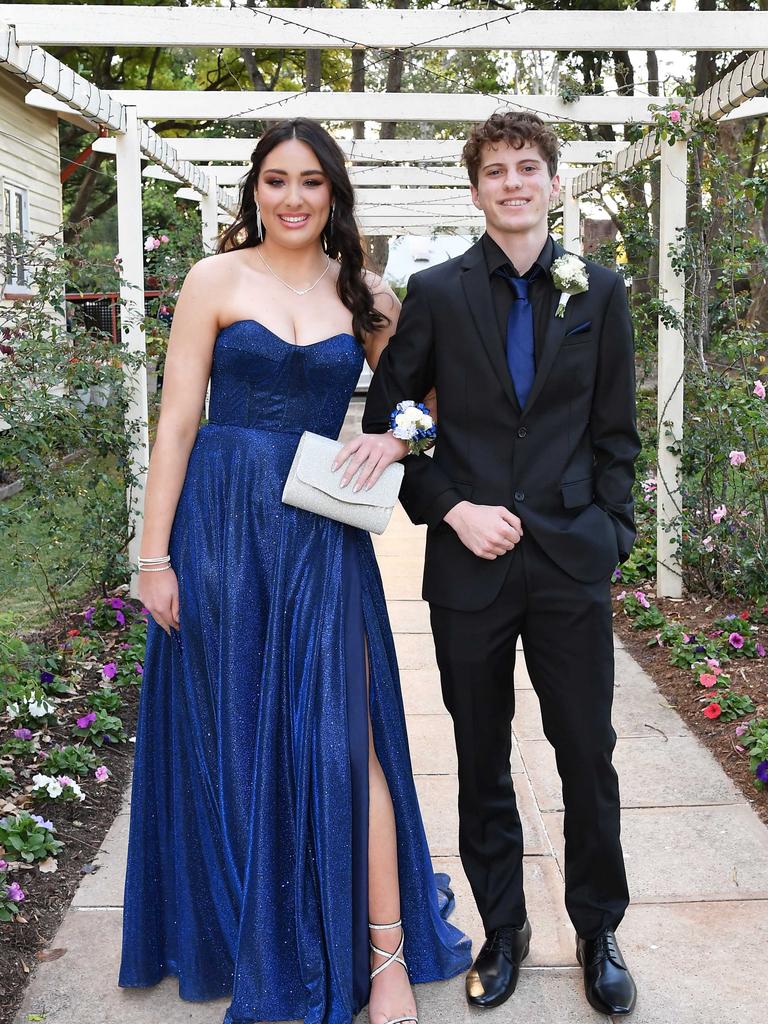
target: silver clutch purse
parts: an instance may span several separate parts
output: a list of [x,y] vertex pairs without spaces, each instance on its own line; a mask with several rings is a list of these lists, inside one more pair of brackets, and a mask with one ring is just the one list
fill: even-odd
[[342,466],[334,473],[331,468],[334,458],[343,446],[340,442],[309,432],[303,432],[282,493],[283,503],[377,534],[383,533],[389,521],[399,493],[404,473],[403,465],[395,463],[387,467],[371,489],[354,492],[354,478],[344,489],[339,486],[345,470]]

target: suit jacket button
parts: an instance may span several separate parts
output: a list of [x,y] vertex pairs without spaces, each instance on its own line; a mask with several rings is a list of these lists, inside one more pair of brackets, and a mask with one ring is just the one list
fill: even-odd
[[517,436],[520,438],[525,438],[528,432],[528,428],[525,426],[520,426],[517,431]]
[[525,492],[521,490],[517,490],[514,494],[515,501],[522,502],[525,500]]

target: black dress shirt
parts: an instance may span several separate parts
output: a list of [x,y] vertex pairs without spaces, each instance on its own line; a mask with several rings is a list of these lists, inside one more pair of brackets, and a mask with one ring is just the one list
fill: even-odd
[[537,365],[548,319],[552,316],[555,293],[551,281],[550,269],[554,254],[552,237],[549,236],[535,262],[525,275],[520,275],[507,256],[495,241],[486,232],[482,237],[483,251],[488,269],[491,291],[501,340],[506,350],[507,321],[514,296],[510,284],[495,271],[502,269],[514,276],[533,277],[528,291],[533,312],[535,357]]

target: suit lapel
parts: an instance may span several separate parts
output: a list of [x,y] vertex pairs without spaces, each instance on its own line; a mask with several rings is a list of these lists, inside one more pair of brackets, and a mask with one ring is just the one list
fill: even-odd
[[463,271],[461,281],[469,309],[476,329],[484,346],[489,359],[509,399],[519,411],[519,407],[506,360],[505,340],[500,337],[482,244],[479,240],[464,255],[462,262]]
[[[530,392],[523,412],[527,414],[540,393],[552,368],[556,356],[565,336],[566,330],[568,306],[566,310],[566,316],[558,318],[555,314],[560,293],[552,286],[552,292],[549,299],[549,307],[544,335],[533,385]],[[553,240],[553,261],[563,255],[565,251],[557,242]]]

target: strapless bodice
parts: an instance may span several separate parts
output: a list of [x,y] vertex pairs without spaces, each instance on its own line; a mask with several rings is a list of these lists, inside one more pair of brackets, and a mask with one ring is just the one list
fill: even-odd
[[219,333],[214,347],[209,408],[209,423],[299,434],[306,430],[336,438],[339,434],[348,405],[362,368],[363,348],[350,333],[341,333],[312,344],[299,346],[286,341],[257,321],[248,319],[234,322]]

